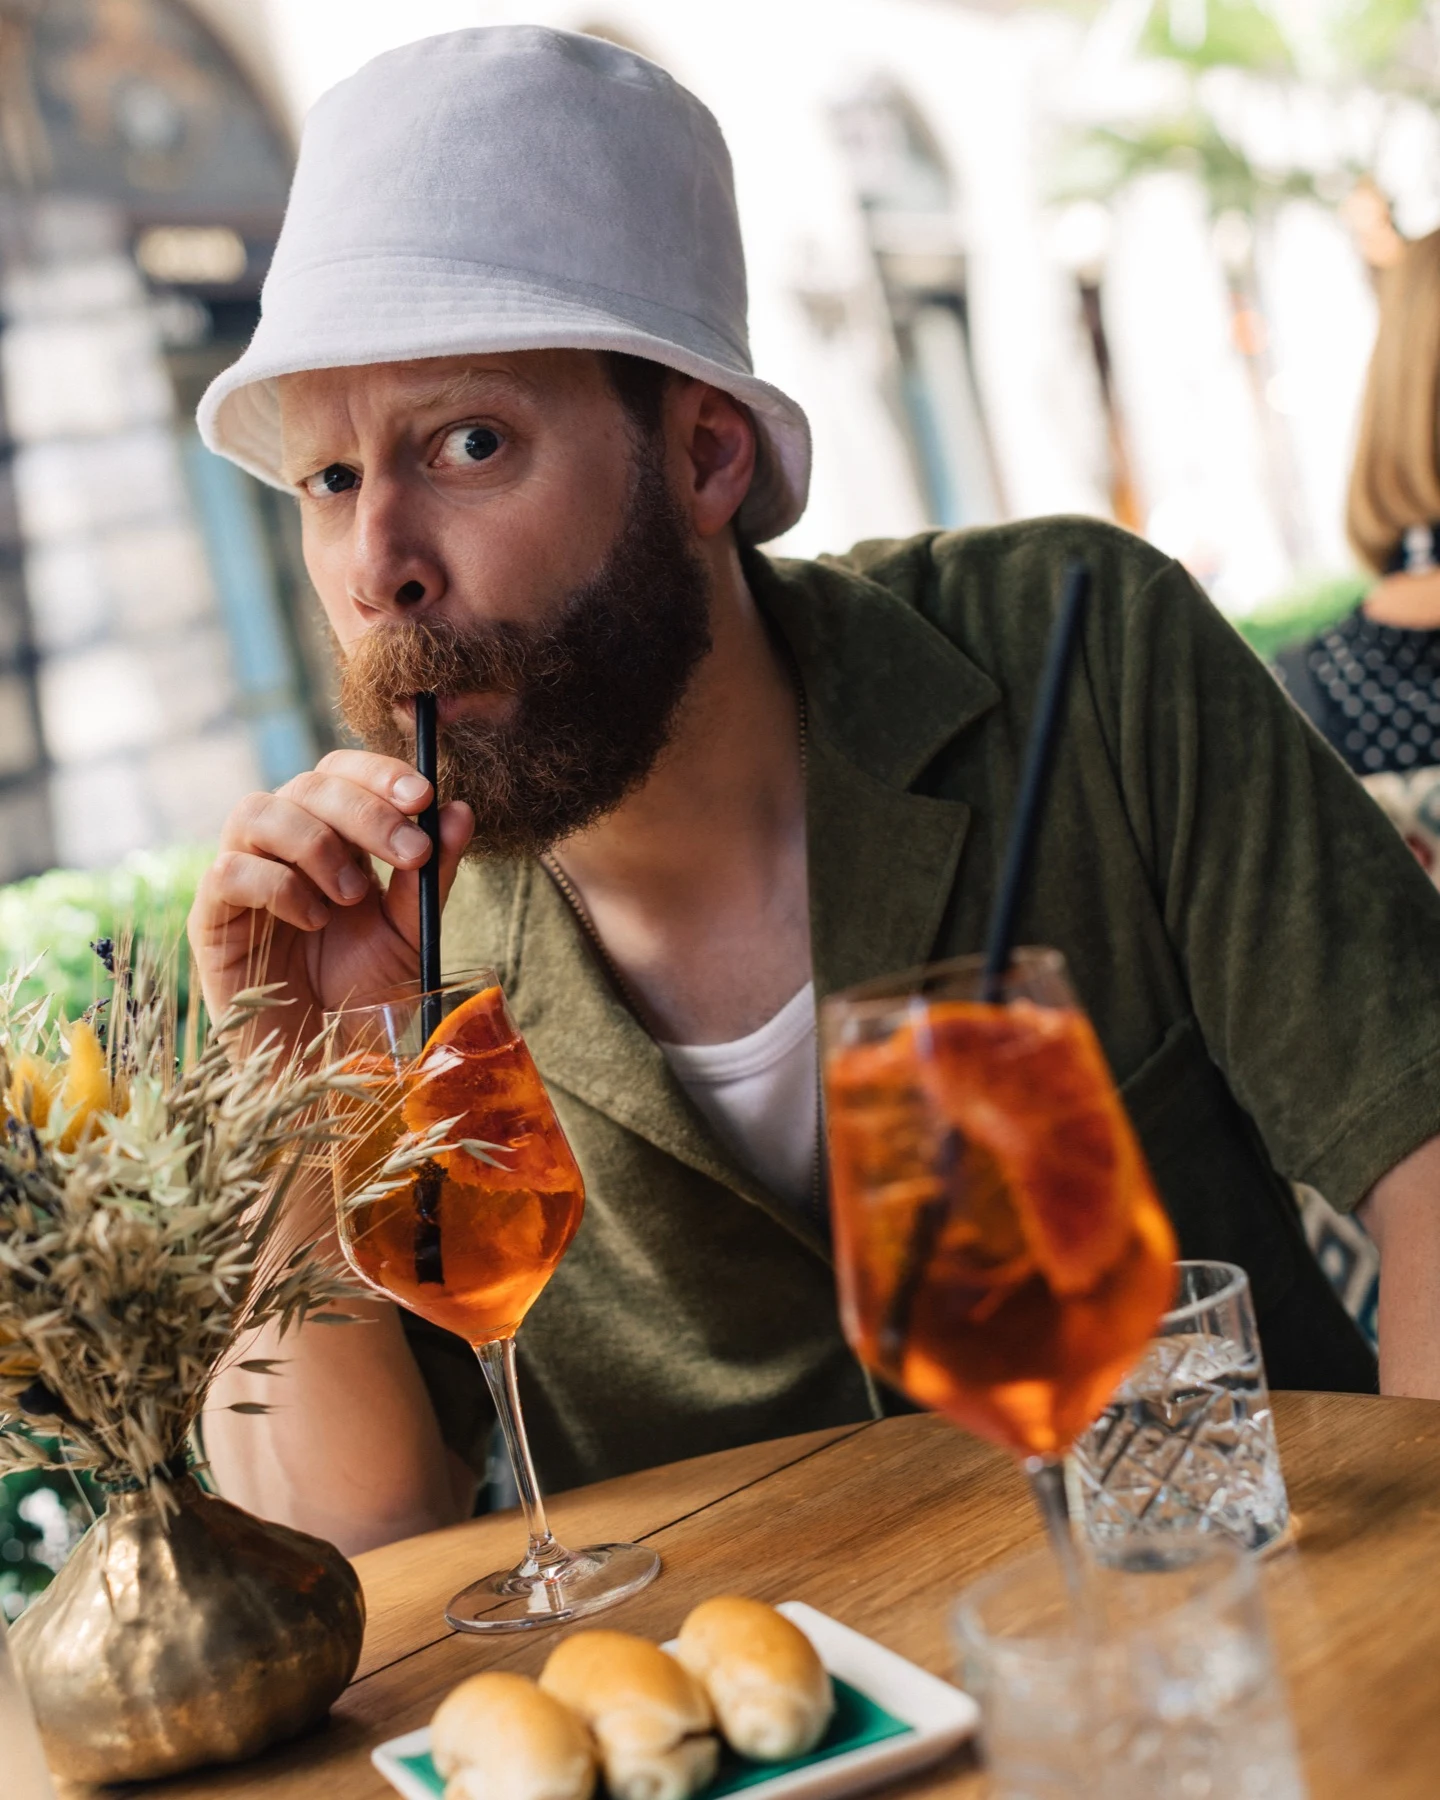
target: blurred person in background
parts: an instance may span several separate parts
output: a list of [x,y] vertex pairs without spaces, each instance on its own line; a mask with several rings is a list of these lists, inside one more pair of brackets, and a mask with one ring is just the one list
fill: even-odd
[[[805,508],[810,448],[805,413],[750,366],[744,266],[728,153],[713,117],[656,66],[607,42],[528,26],[461,31],[389,53],[328,94],[311,114],[255,340],[201,403],[205,440],[298,500],[308,569],[336,640],[347,715],[360,741],[279,790],[240,799],[191,911],[190,940],[211,1014],[256,978],[280,984],[282,1029],[303,1043],[324,1009],[364,1001],[416,973],[418,871],[432,850],[413,822],[431,795],[411,763],[413,694],[441,696],[440,861],[449,967],[495,964],[586,1179],[585,1221],[519,1338],[536,1461],[552,1489],[733,1445],[874,1416],[884,1406],[841,1335],[827,1243],[815,1024],[817,997],[982,943],[1064,568],[1083,557],[1095,582],[1019,935],[1064,951],[1187,1254],[1232,1259],[1250,1270],[1270,1378],[1278,1386],[1373,1390],[1377,1365],[1306,1248],[1286,1176],[1312,1180],[1344,1207],[1364,1206],[1394,1258],[1383,1301],[1380,1374],[1388,1391],[1440,1396],[1440,895],[1183,569],[1138,538],[1091,519],[1051,519],[869,544],[811,563],[760,554]],[[277,1375],[231,1368],[212,1391],[205,1450],[225,1495],[356,1550],[467,1514],[494,1420],[468,1346],[377,1299],[357,1304],[364,1328],[305,1327],[276,1347]],[[297,1195],[286,1229],[313,1238],[334,1223],[329,1186]]]
[[[1371,361],[1348,497],[1347,533],[1363,565],[1379,578],[1348,617],[1276,655],[1276,670],[1293,699],[1350,767],[1404,838],[1423,869],[1440,886],[1440,231],[1407,245],[1395,235],[1388,209],[1374,188],[1360,194],[1369,238],[1359,245],[1378,274],[1381,318]],[[1381,1274],[1377,1252],[1360,1219],[1338,1214],[1321,1194],[1302,1183],[1296,1190],[1308,1239],[1352,1315],[1374,1336]]]
[[1380,275],[1380,324],[1369,372],[1349,493],[1347,523],[1349,537],[1363,564],[1379,578],[1361,603],[1347,618],[1276,656],[1277,669],[1290,694],[1390,817],[1433,880],[1440,884],[1440,235],[1439,231],[1408,245],[1396,263]]

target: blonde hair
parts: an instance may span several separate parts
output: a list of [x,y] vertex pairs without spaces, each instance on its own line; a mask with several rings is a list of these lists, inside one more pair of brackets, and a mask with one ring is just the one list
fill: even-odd
[[1396,265],[1381,276],[1379,329],[1369,371],[1348,498],[1346,530],[1363,563],[1383,574],[1407,528],[1440,521],[1440,230],[1410,244]]

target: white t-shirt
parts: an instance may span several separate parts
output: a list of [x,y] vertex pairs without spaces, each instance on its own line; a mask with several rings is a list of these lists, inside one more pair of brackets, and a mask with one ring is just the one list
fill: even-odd
[[677,1079],[738,1160],[780,1197],[803,1209],[811,1194],[818,1125],[816,1020],[813,983],[808,983],[777,1014],[755,1032],[732,1042],[706,1045],[659,1044]]

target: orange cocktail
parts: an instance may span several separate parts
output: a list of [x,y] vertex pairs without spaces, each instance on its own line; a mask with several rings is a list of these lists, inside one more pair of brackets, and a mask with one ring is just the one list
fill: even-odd
[[[384,1057],[360,1049],[356,1067],[375,1079],[380,1110],[364,1120],[364,1133],[336,1159],[340,1236],[347,1256],[359,1274],[412,1311],[477,1345],[512,1335],[546,1284],[577,1231],[585,1204],[582,1178],[525,1044],[509,1018],[500,988],[490,985],[467,998],[444,1018],[414,1059]],[[453,1118],[443,1149],[397,1190],[357,1204],[345,1203],[345,1193],[357,1194],[399,1141]]]
[[361,1091],[336,1095],[339,1130],[332,1157],[338,1230],[348,1261],[372,1287],[473,1346],[496,1412],[528,1530],[528,1553],[519,1565],[473,1581],[451,1600],[444,1617],[460,1631],[501,1633],[560,1624],[595,1613],[642,1589],[659,1573],[660,1559],[649,1547],[621,1542],[566,1549],[549,1530],[521,1409],[514,1334],[560,1262],[580,1225],[584,1203],[583,1179],[532,1058],[510,1015],[493,970],[480,970],[454,985],[420,994],[418,982],[386,999],[327,1013],[327,1021]]
[[870,988],[828,1003],[826,1081],[837,1260],[845,1331],[863,1361],[919,1403],[1026,1457],[1056,1458],[1092,1422],[1138,1357],[1172,1298],[1175,1240],[1090,1023],[1073,1001],[1055,953],[1023,952],[1002,1004],[979,999],[979,971],[969,963],[941,966],[899,989]]

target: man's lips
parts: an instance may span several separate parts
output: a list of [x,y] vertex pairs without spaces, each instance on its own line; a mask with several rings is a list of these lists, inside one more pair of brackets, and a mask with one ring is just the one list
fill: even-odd
[[[511,691],[488,689],[455,694],[441,694],[437,696],[437,719],[442,726],[468,720],[478,720],[486,722],[500,722],[509,717],[517,703],[517,696]],[[397,721],[407,728],[413,728],[413,706],[407,701],[397,701],[392,708]]]

